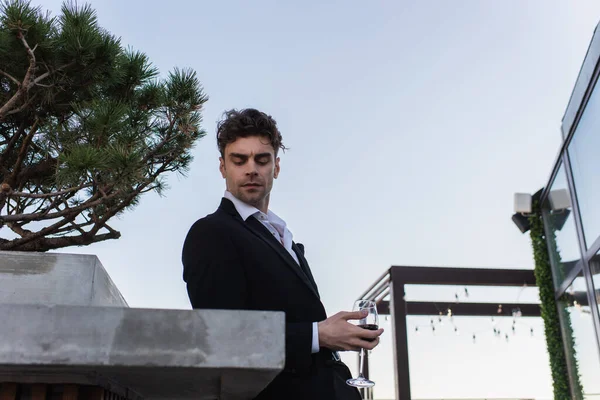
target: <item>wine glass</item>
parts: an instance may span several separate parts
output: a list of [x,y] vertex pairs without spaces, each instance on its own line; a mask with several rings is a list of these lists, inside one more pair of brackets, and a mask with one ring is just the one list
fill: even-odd
[[[368,314],[365,318],[358,320],[358,326],[364,329],[372,330],[376,330],[379,328],[378,323],[378,314],[376,305],[374,301],[361,299],[356,301],[354,304],[353,311],[358,311],[367,310]],[[364,349],[361,347],[359,358],[359,375],[357,378],[349,379],[345,382],[349,385],[360,388],[366,388],[374,386],[376,383],[368,379],[363,376],[364,353]]]

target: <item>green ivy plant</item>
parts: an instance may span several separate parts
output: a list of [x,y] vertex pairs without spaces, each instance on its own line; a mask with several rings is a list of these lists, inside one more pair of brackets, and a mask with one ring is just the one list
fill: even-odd
[[[536,283],[539,289],[541,315],[544,322],[546,341],[552,375],[554,400],[566,400],[570,399],[583,400],[583,390],[579,375],[570,316],[566,309],[567,303],[562,301],[556,303],[555,292],[552,276],[550,257],[554,259],[557,266],[560,262],[560,254],[556,244],[555,230],[550,226],[551,237],[547,239],[545,234],[541,207],[536,199],[533,204],[533,214],[529,217],[530,227],[530,235],[534,254]],[[570,350],[565,355],[565,345]],[[571,383],[569,379],[569,369],[571,373]],[[563,320],[562,331],[560,321]],[[563,334],[566,340],[563,343]]]

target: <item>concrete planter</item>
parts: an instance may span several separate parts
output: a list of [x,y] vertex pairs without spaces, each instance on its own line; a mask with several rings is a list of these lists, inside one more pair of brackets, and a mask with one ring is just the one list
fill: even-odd
[[122,398],[175,399],[252,399],[278,374],[284,366],[285,326],[283,313],[251,311],[197,310],[162,310],[129,308],[96,256],[43,253],[0,252],[0,382],[93,385],[109,390]]

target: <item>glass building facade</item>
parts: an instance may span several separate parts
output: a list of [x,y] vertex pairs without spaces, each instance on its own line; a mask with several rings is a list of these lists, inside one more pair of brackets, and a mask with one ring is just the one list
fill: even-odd
[[598,80],[600,73],[600,30],[597,26],[562,122],[563,144],[548,183],[542,193],[541,202],[543,210],[546,238],[550,255],[559,310],[571,384],[574,398],[595,399],[600,399],[600,175],[600,156],[596,156],[596,151],[600,152],[600,84]]

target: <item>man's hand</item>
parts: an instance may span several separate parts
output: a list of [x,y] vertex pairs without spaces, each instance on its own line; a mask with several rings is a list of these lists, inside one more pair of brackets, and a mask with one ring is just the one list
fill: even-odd
[[366,350],[370,350],[377,346],[379,342],[379,337],[383,332],[383,328],[373,331],[361,328],[349,322],[349,320],[366,318],[368,311],[364,311],[348,312],[340,312],[318,323],[319,346],[327,348],[334,351],[348,351],[346,350],[358,351],[362,348]]

